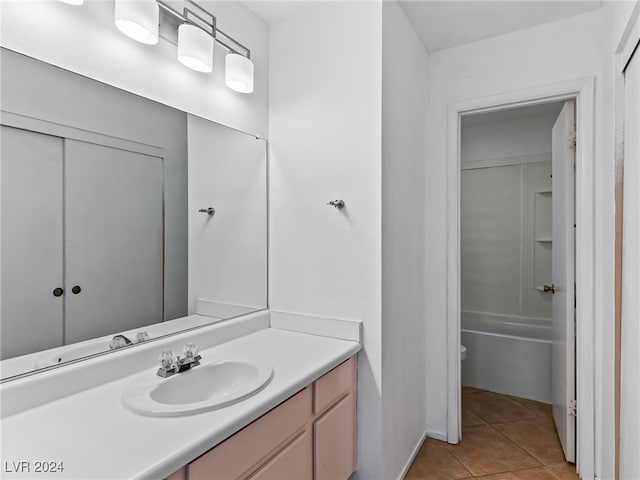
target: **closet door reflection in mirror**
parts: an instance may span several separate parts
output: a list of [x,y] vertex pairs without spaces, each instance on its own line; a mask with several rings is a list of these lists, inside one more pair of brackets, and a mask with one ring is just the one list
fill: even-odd
[[9,358],[62,345],[63,339],[63,199],[62,183],[63,161],[63,139],[31,131],[3,126],[1,128],[1,229],[2,233],[1,278],[1,359]]
[[[163,293],[163,178],[162,158],[108,146],[72,140],[65,140],[65,285],[67,290],[65,305],[65,344],[141,327],[162,321]],[[74,286],[80,287],[78,295],[72,292]]]

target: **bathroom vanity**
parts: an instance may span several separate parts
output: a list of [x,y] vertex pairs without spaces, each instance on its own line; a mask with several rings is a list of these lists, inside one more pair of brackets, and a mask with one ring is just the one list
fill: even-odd
[[[291,326],[274,323],[269,312],[263,311],[211,325],[139,346],[1,384],[3,449],[2,454],[3,478],[49,478],[188,479],[348,478],[355,468],[356,354],[361,348],[359,336],[334,338],[318,332],[311,334],[292,330]],[[194,342],[200,345],[201,364],[193,372],[229,358],[264,362],[274,368],[270,381],[258,392],[231,405],[198,413],[173,416],[152,416],[135,413],[123,402],[123,392],[141,377],[154,376],[158,368],[158,354],[168,348],[178,353],[184,345]],[[54,462],[65,469],[56,473],[33,472],[36,461]],[[327,328],[325,334],[335,335],[336,328]],[[186,376],[187,371],[162,381]]]
[[355,355],[233,436],[171,475],[167,480],[178,480],[245,479],[258,480],[292,478],[299,480],[312,479],[346,479],[355,471],[356,439],[356,358]]

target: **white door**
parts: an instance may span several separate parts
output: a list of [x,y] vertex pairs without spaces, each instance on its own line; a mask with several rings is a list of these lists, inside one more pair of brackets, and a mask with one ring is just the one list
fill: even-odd
[[554,292],[552,302],[553,321],[552,368],[552,392],[553,416],[566,459],[570,462],[575,462],[575,417],[570,406],[575,399],[575,310],[574,269],[575,257],[574,202],[575,128],[575,106],[573,101],[567,101],[553,126],[552,135],[552,275]]
[[[163,291],[163,173],[161,158],[95,144],[66,139],[65,146],[65,233],[66,269],[65,340],[67,344],[98,336],[112,334],[162,321]],[[79,292],[75,294],[74,287],[79,287]]]
[[636,50],[625,69],[624,142],[624,166],[622,246],[622,290],[621,351],[620,418],[622,419],[620,427],[620,479],[633,479],[640,478],[640,372],[640,272],[640,43]]
[[26,354],[63,345],[63,275],[62,188],[63,142],[61,138],[9,127],[2,125],[1,130],[1,250],[1,319],[2,329],[0,351],[3,359]]

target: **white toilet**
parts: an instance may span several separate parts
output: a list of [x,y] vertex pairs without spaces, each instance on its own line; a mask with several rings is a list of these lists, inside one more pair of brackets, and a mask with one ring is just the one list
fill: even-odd
[[460,345],[460,360],[462,361],[466,359],[467,355],[467,349],[464,345]]

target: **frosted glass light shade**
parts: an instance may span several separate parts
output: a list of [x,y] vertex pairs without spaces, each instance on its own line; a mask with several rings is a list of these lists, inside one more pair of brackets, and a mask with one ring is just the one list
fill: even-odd
[[201,29],[193,25],[184,23],[180,25],[178,29],[178,60],[186,66],[196,71],[207,73],[211,72],[213,67],[213,60],[214,42],[213,38]]
[[229,53],[225,59],[225,82],[228,87],[238,92],[245,93],[250,93],[254,91],[254,65],[251,60],[239,54]]
[[62,3],[64,3],[72,5],[82,5],[84,2],[84,0],[57,0],[60,1]]
[[115,0],[115,24],[118,29],[126,35],[139,42],[146,44],[157,44],[158,40],[159,7],[155,0]]

